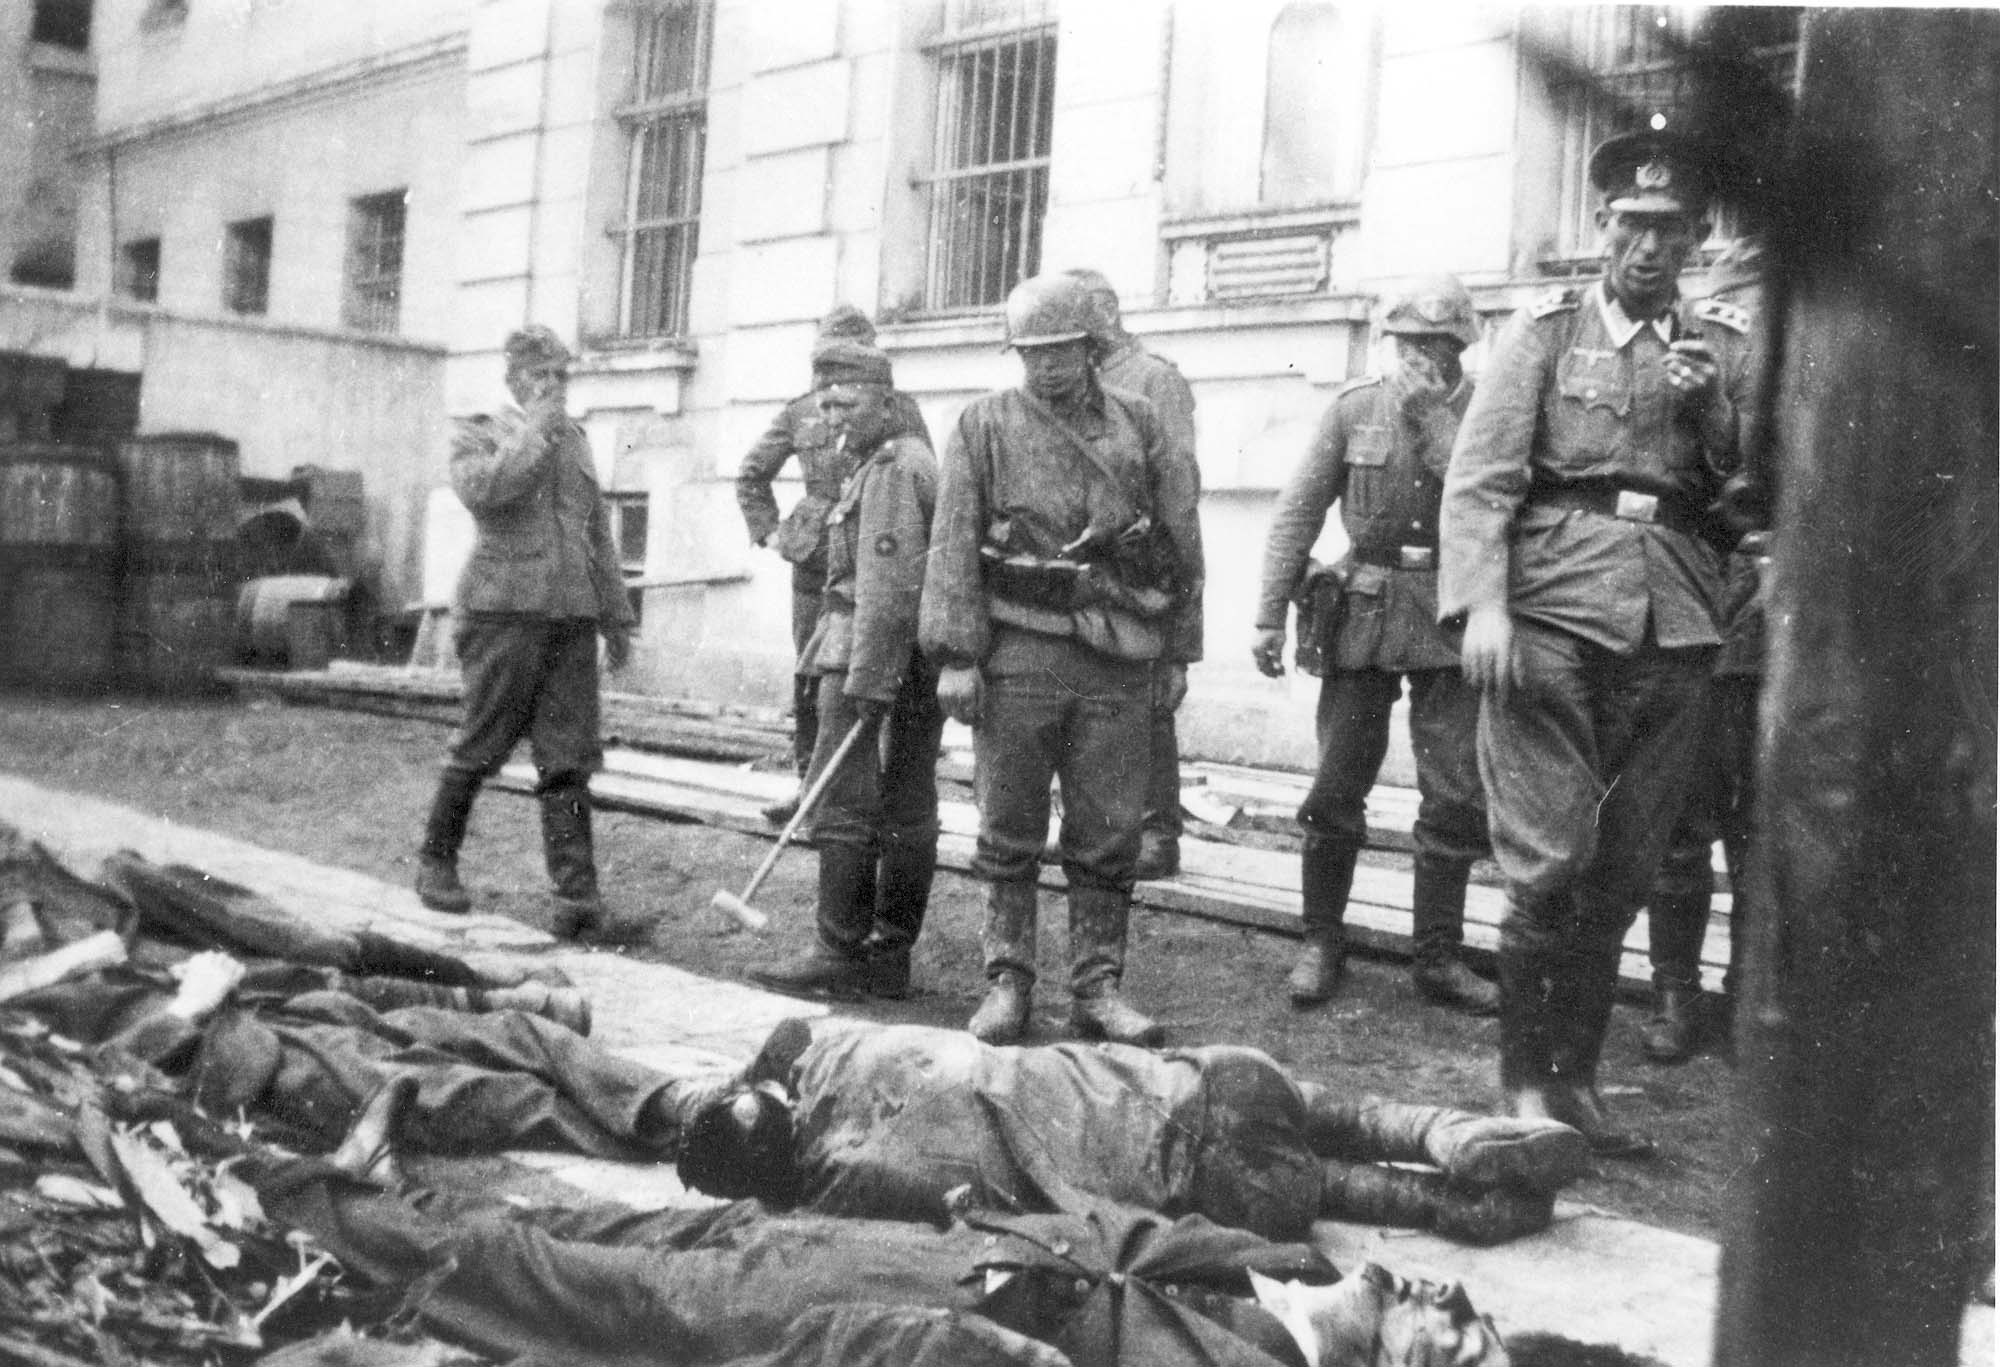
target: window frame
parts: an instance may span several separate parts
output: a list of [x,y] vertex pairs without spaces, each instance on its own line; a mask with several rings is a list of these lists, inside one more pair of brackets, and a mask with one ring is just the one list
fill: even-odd
[[[940,35],[923,46],[934,76],[933,132],[928,171],[913,179],[922,197],[924,252],[921,311],[934,316],[978,312],[1001,305],[1014,284],[1038,271],[1049,205],[1059,28],[1052,0],[949,0]],[[987,108],[983,135],[962,120],[968,103],[980,102],[981,63],[987,58]],[[1004,204],[998,270],[989,248],[996,185]],[[1036,48],[1032,85],[1023,99],[1024,69],[1029,48]],[[1011,82],[1012,99],[1003,106],[997,90],[1003,79]],[[1012,75],[1003,78],[1003,53],[1012,53]],[[1021,156],[1021,122],[1025,116],[1028,153]],[[1006,119],[1005,146],[998,146],[1002,113]],[[982,139],[991,157],[974,161]],[[972,211],[973,196],[983,198],[985,212]]]
[[[341,322],[348,329],[382,335],[400,333],[403,277],[408,228],[408,187],[350,197],[343,275]],[[393,205],[394,232],[385,230],[391,215],[376,213]],[[393,262],[386,246],[394,241]]]
[[[630,99],[613,113],[625,138],[622,214],[609,231],[619,246],[618,337],[629,340],[684,338],[688,334],[694,266],[699,253],[702,182],[706,169],[708,92],[713,58],[714,0],[658,0],[635,7]],[[654,28],[693,14],[694,54],[679,87],[657,88],[651,62],[663,52]],[[664,184],[664,212],[649,212],[649,172],[659,169],[651,154],[664,141],[677,174]],[[651,243],[662,244],[650,257]]]
[[[275,217],[271,213],[229,222],[225,227],[222,293],[222,308],[231,313],[249,316],[267,315],[270,310],[270,284],[275,241]],[[244,293],[246,266],[253,267],[254,293]],[[261,244],[257,241],[261,229]]]
[[92,27],[92,8],[90,0],[34,0],[30,34],[30,41],[80,53],[89,52]]

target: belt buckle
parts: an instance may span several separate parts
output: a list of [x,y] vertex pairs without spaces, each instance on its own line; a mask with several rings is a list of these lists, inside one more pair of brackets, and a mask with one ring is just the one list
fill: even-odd
[[1618,518],[1637,522],[1656,523],[1659,519],[1659,496],[1630,490],[1619,490],[1614,513]]
[[1398,567],[1407,570],[1428,570],[1434,568],[1436,553],[1433,548],[1426,546],[1411,546],[1405,545],[1398,548]]

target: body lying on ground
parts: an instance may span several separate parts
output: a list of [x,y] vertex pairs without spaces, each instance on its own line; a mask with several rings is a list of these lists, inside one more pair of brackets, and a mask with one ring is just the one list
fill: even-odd
[[[1322,1084],[1293,1081],[1269,1056],[1248,1047],[1214,1046],[1160,1052],[1120,1045],[989,1046],[960,1031],[826,1018],[782,1023],[732,1089],[690,1119],[681,1159],[681,1177],[697,1189],[839,1215],[941,1222],[961,1187],[981,1206],[1027,1212],[1071,1208],[1074,1190],[1173,1216],[1195,1213],[1275,1239],[1305,1239],[1317,1217],[1427,1227],[1462,1241],[1493,1243],[1546,1227],[1555,1191],[1578,1175],[1587,1157],[1582,1139],[1569,1127],[1359,1098]],[[1436,1172],[1387,1167],[1385,1163],[1431,1165]]]

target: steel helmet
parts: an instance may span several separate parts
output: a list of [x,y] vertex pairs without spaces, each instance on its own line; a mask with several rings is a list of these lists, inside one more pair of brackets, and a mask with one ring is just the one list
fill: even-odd
[[1087,292],[1074,277],[1062,274],[1047,274],[1026,278],[1011,291],[1005,302],[1006,344],[1014,348],[1048,345],[1084,339],[1090,334],[1091,306]]
[[1381,331],[1394,335],[1442,335],[1454,338],[1463,346],[1470,346],[1479,339],[1479,321],[1473,301],[1465,286],[1454,276],[1446,274],[1424,279],[1391,298],[1382,316]]

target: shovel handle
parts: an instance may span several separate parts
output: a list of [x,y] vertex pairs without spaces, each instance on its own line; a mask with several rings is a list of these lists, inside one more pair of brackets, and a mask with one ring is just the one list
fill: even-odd
[[833,780],[865,732],[872,729],[873,719],[864,716],[854,723],[831,756],[827,765],[802,798],[797,811],[784,828],[774,846],[753,874],[739,900],[747,909],[749,904],[798,830],[814,811]]

